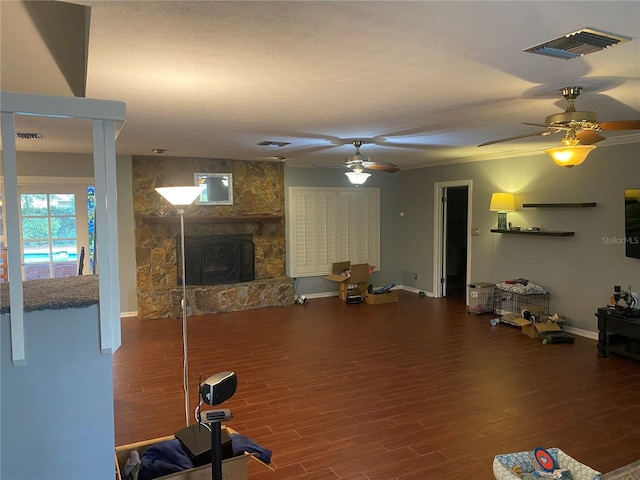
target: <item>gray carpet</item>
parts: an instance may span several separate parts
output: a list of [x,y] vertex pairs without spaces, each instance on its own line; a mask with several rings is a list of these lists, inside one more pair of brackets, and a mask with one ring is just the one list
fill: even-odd
[[640,460],[609,473],[603,475],[601,480],[640,480]]
[[[84,308],[99,303],[98,276],[94,275],[81,276],[51,279],[32,280],[23,282],[24,312],[43,310],[55,310],[75,308]],[[9,287],[8,283],[1,283],[0,288],[0,313],[10,313]]]

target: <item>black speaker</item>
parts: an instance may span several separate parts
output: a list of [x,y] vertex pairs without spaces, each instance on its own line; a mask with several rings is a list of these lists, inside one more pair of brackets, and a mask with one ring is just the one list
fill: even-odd
[[237,387],[237,375],[233,372],[221,372],[211,376],[200,384],[200,394],[204,402],[209,405],[219,405],[233,396]]

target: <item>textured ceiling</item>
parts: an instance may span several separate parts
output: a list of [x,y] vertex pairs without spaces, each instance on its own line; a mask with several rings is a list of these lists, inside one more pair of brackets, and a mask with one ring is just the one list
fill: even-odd
[[[560,144],[561,134],[535,137],[478,148],[482,142],[541,130],[521,122],[544,123],[545,116],[565,110],[565,103],[557,89],[575,84],[585,87],[575,107],[597,112],[599,121],[640,119],[640,2],[488,2],[482,1],[306,2],[80,1],[72,3],[91,7],[86,96],[127,102],[127,120],[116,143],[118,153],[149,155],[154,147],[168,150],[165,155],[272,161],[280,155],[291,165],[337,164],[353,152],[352,139],[364,140],[362,152],[375,161],[396,162],[402,169],[536,153]],[[2,90],[59,95],[72,95],[43,35],[22,2],[2,2]],[[564,60],[523,52],[525,48],[587,26],[632,37],[631,41],[576,59]],[[18,141],[19,150],[76,152],[90,151],[90,126],[64,120],[54,127],[29,118],[17,118],[18,129],[44,129],[42,141]],[[640,130],[607,132],[599,147],[619,143],[640,142]],[[290,143],[283,147],[258,146],[264,140]]]

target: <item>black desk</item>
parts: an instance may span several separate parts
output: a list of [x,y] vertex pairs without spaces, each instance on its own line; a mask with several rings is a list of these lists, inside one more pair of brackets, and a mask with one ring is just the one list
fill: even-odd
[[615,353],[639,360],[640,360],[640,311],[636,310],[631,315],[623,316],[620,311],[615,311],[605,308],[600,308],[597,313],[599,334],[598,335],[598,355],[602,357],[606,356],[610,352]]

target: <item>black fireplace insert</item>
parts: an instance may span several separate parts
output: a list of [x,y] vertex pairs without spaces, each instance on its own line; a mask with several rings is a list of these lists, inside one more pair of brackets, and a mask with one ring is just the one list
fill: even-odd
[[[193,236],[185,236],[185,280],[187,285],[207,285],[233,283],[255,280],[254,253],[255,248],[251,235],[195,235]],[[181,262],[181,251],[180,238],[176,238],[178,265],[178,284],[182,285]]]

